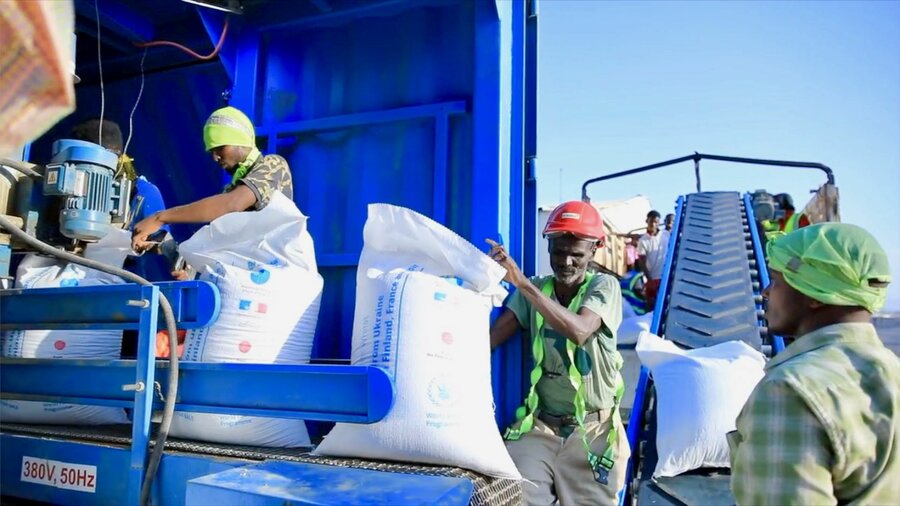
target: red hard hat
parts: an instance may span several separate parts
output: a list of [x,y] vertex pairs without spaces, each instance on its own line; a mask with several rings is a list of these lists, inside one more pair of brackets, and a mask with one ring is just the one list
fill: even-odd
[[605,234],[600,212],[590,204],[580,201],[568,201],[555,208],[550,215],[543,231],[543,236],[548,237],[563,234],[572,234],[582,239],[598,241],[602,244],[605,239]]

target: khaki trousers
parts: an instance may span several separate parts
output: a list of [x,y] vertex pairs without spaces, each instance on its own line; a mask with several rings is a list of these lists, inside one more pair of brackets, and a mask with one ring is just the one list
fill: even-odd
[[[577,428],[568,438],[559,437],[551,427],[536,417],[534,428],[517,441],[506,441],[507,448],[519,471],[528,482],[523,483],[526,504],[544,506],[558,503],[562,506],[599,505],[618,505],[618,491],[624,486],[627,465],[631,454],[625,431],[621,423],[617,427],[618,435],[615,445],[615,464],[609,475],[609,485],[604,486],[596,481],[587,459],[580,432]],[[600,457],[607,448],[606,438],[611,424],[611,410],[601,410],[598,421],[585,424],[588,440],[594,453]]]

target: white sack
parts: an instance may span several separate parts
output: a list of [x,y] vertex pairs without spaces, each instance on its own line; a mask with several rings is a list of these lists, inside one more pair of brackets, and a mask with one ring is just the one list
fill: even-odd
[[752,391],[763,376],[765,357],[742,341],[731,341],[700,349],[682,350],[672,342],[643,331],[635,348],[640,360],[651,371],[657,395],[657,448],[659,459],[653,477],[669,477],[702,467],[730,467],[729,450],[725,434],[735,429],[735,420]]
[[643,315],[630,317],[622,321],[617,332],[617,345],[635,345],[642,332],[649,332],[654,314],[650,312]]
[[467,468],[491,476],[520,479],[520,475],[506,449],[494,419],[490,369],[489,318],[492,307],[500,305],[507,292],[499,284],[506,272],[485,254],[448,229],[408,209],[382,204],[369,205],[369,215],[364,230],[365,245],[359,262],[351,357],[353,365],[374,365],[386,369],[395,382],[394,406],[384,420],[370,425],[338,423],[316,450],[317,454],[438,464]]
[[[86,359],[119,359],[121,350],[122,330],[18,330],[3,332],[0,351],[4,357],[27,358]],[[107,407],[26,401],[0,400],[0,420],[10,423],[35,423],[81,425],[128,423],[123,409]],[[76,264],[67,263],[53,257],[28,254],[21,262],[17,270],[16,287],[29,289],[63,287],[109,285],[126,283],[122,278]],[[129,232],[119,229],[111,229],[109,234],[102,240],[86,247],[84,257],[99,261],[111,266],[121,268],[131,247],[131,236]]]
[[[205,362],[297,364],[309,363],[317,323],[323,280],[317,270],[313,241],[307,230],[307,219],[290,199],[276,192],[262,211],[226,214],[201,229],[178,248],[187,262],[200,273],[200,279],[216,284],[221,294],[221,309],[219,317],[210,327],[188,331],[185,340],[183,360]],[[236,444],[281,447],[303,446],[310,443],[305,424],[299,420],[197,413],[176,412],[170,433],[176,437]],[[255,392],[236,392],[233,394],[253,396]]]

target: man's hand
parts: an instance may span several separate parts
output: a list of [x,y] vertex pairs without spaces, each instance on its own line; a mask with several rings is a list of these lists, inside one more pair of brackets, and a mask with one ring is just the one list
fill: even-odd
[[164,224],[157,213],[142,220],[134,226],[132,237],[132,249],[136,252],[140,253],[157,244],[147,241],[149,236],[159,231]]
[[528,278],[523,273],[515,262],[508,254],[503,246],[490,239],[485,240],[491,246],[491,250],[488,255],[499,264],[506,269],[507,273],[504,280],[519,288],[523,284],[528,282]]
[[170,273],[173,278],[178,281],[185,281],[190,280],[188,272],[185,270],[175,270]]

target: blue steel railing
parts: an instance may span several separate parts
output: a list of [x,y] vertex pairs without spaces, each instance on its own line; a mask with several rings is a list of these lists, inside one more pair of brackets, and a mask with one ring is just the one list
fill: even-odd
[[[639,457],[638,453],[635,449],[639,448],[638,444],[644,413],[644,406],[650,379],[649,374],[649,369],[641,365],[639,378],[636,386],[634,399],[626,433],[632,453],[632,457],[629,461],[626,473],[626,480],[624,489],[619,494],[619,504],[622,506],[633,481],[632,476],[636,471],[634,466]],[[653,312],[653,316],[650,329],[651,333],[659,335],[662,316],[667,303],[667,294],[674,262],[675,253],[680,237],[680,230],[685,204],[685,196],[677,198],[674,223],[667,248],[666,257],[657,298]],[[631,495],[636,491],[631,490]]]
[[[756,225],[756,220],[750,193],[745,193],[743,199],[748,226],[750,231],[754,254],[756,259],[758,274],[759,272],[760,294],[769,284],[770,280],[759,231]],[[782,336],[772,335],[772,343],[773,355],[780,353],[784,348],[784,341]],[[764,310],[764,305],[760,303],[756,305],[758,310]]]

